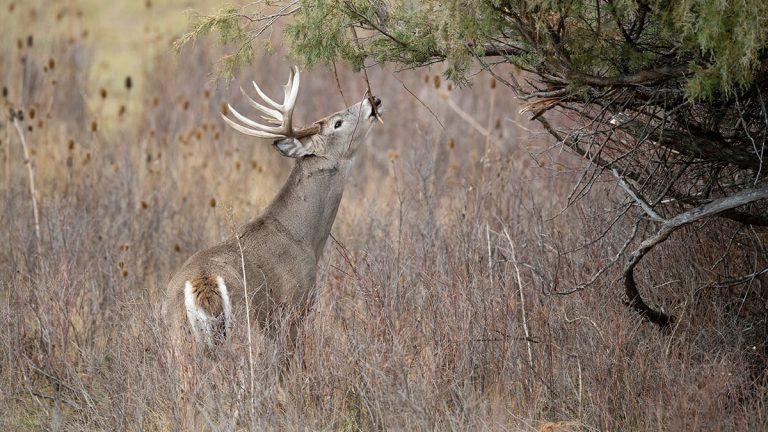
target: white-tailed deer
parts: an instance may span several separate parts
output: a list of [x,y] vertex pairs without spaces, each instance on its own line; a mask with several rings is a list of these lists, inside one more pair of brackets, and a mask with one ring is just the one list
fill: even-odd
[[[300,82],[299,71],[295,66],[284,89],[284,102],[280,104],[272,100],[253,82],[255,89],[264,103],[259,103],[246,96],[250,105],[262,113],[268,125],[258,123],[244,116],[229,105],[229,111],[239,123],[222,114],[224,121],[240,132],[257,137],[273,139],[273,147],[283,155],[297,159],[289,178],[263,214],[242,227],[236,235],[214,246],[195,253],[169,281],[163,311],[170,326],[172,342],[176,350],[198,347],[214,352],[228,346],[244,346],[247,342],[247,322],[264,326],[276,311],[288,306],[304,312],[308,306],[309,294],[315,282],[317,264],[334,221],[346,181],[358,150],[377,118],[377,109],[381,104],[379,98],[370,96],[355,105],[317,121],[307,128],[294,128],[292,120]],[[245,297],[246,286],[249,298],[247,311]]]

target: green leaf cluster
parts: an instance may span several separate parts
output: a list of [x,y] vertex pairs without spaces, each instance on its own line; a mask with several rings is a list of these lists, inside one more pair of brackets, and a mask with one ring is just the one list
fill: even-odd
[[677,1],[659,1],[660,18],[665,32],[674,39],[679,49],[679,56],[690,60],[694,73],[688,84],[688,91],[690,96],[710,99],[720,92],[728,94],[737,86],[746,86],[751,82],[768,45],[768,3],[764,0],[679,0]]
[[[735,88],[749,85],[768,52],[768,1],[762,0],[352,0],[301,0],[285,28],[291,54],[309,66],[345,61],[360,69],[367,58],[383,63],[397,63],[416,68],[444,60],[448,79],[463,83],[473,62],[484,59],[490,47],[515,47],[504,52],[504,61],[540,76],[558,76],[568,81],[566,85],[579,87],[583,76],[615,77],[673,65],[688,65],[691,71],[685,84],[687,95],[693,99],[710,99],[719,94],[729,95]],[[225,73],[252,60],[253,39],[249,29],[257,20],[243,20],[244,14],[234,8],[226,8],[213,15],[194,17],[193,29],[179,41],[178,46],[209,32],[217,32],[222,43],[237,43],[237,49],[223,60]],[[293,2],[268,2],[279,10]]]
[[[533,72],[555,72],[568,70],[590,75],[609,76],[628,74],[677,62],[690,64],[693,73],[687,85],[687,93],[694,98],[711,98],[718,92],[726,93],[751,81],[767,45],[768,3],[763,0],[709,0],[651,1],[629,0],[595,1],[532,0],[441,0],[384,2],[380,0],[357,0],[349,2],[330,0],[306,0],[288,31],[294,54],[310,64],[347,60],[360,67],[363,58],[370,57],[383,62],[397,62],[417,67],[442,59],[447,63],[446,76],[455,81],[463,82],[474,59],[484,56],[484,47],[501,39],[522,48],[521,53],[506,56],[509,63]],[[353,43],[348,27],[358,22],[371,30],[359,48]],[[383,7],[386,11],[386,20],[375,12]]]
[[174,42],[174,48],[178,52],[188,43],[210,33],[216,33],[221,44],[236,44],[236,49],[219,60],[219,73],[227,78],[231,77],[235,69],[250,64],[253,60],[254,55],[253,42],[249,35],[247,26],[244,22],[245,18],[238,8],[226,7],[210,15],[191,14],[192,29]]
[[293,22],[286,27],[286,34],[291,42],[291,52],[294,56],[301,57],[306,65],[311,66],[319,63],[328,64],[341,60],[349,62],[356,68],[361,68],[364,57],[360,51],[356,49],[350,31],[351,19],[344,10],[342,2],[323,0],[309,0],[302,2],[302,10],[296,14]]

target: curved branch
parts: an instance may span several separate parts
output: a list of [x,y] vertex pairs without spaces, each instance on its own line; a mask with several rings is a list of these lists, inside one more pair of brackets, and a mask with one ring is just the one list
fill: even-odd
[[755,201],[768,198],[768,184],[761,187],[742,191],[733,195],[714,200],[708,203],[679,214],[671,219],[665,220],[661,227],[654,236],[643,241],[638,248],[630,255],[623,272],[626,303],[643,317],[663,328],[667,327],[674,322],[675,317],[656,310],[645,303],[640,294],[634,276],[634,269],[645,256],[649,252],[656,246],[664,241],[676,230],[693,222],[729,211],[737,207],[751,203]]

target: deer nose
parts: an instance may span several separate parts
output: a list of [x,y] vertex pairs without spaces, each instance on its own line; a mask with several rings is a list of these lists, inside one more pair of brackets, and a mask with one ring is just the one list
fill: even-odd
[[377,107],[381,106],[381,102],[382,103],[380,98],[376,96],[373,96],[372,99],[375,106]]

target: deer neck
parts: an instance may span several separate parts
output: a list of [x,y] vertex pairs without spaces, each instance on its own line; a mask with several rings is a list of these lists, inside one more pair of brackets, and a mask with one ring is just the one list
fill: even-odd
[[344,185],[354,160],[332,161],[318,157],[307,157],[298,159],[288,179],[278,194],[266,210],[264,216],[272,218],[280,222],[294,239],[305,244],[313,250],[317,259],[320,257],[334,222],[343,193]]

